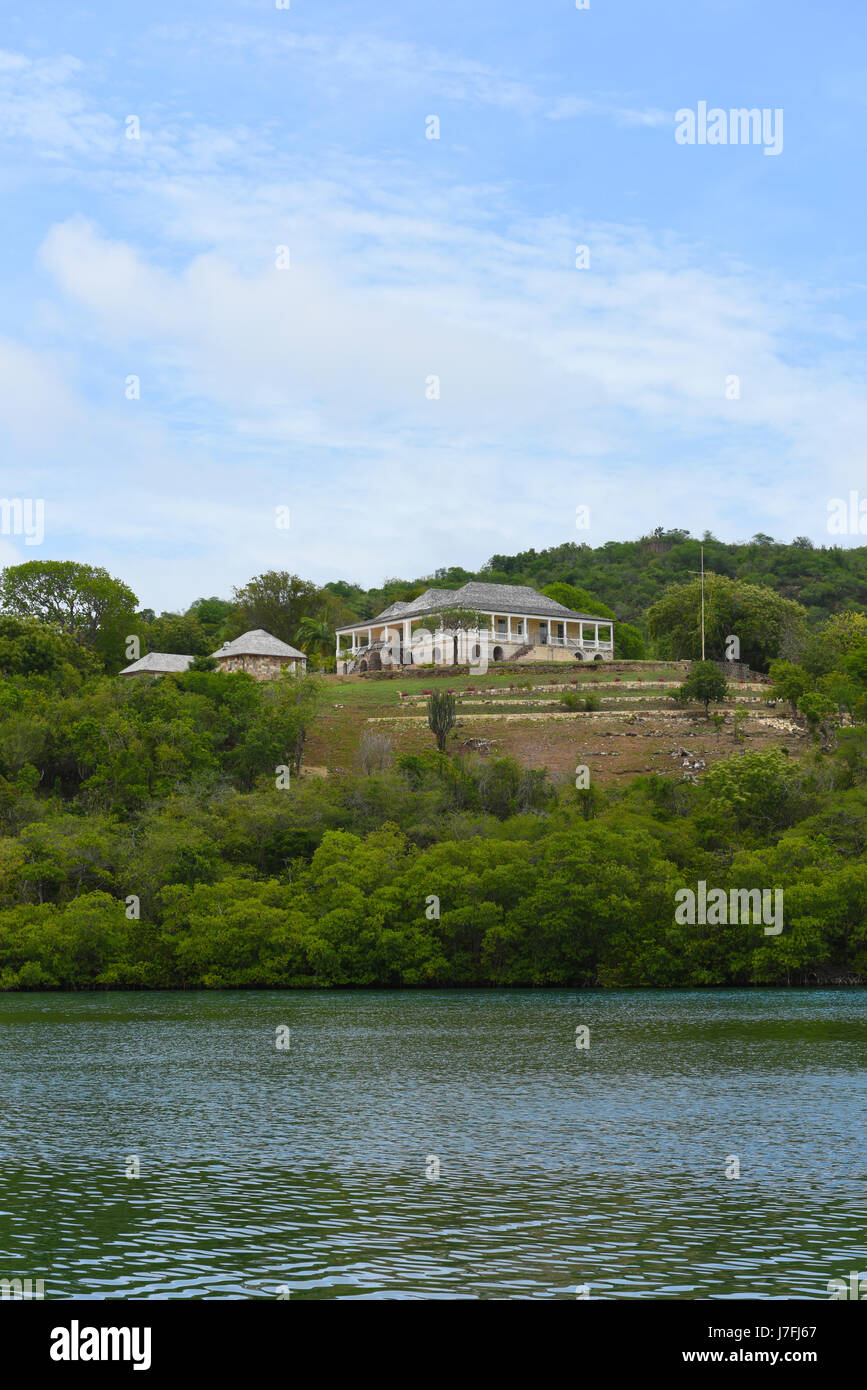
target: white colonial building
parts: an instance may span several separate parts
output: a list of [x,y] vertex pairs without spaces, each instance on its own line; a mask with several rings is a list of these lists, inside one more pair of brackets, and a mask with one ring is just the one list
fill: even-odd
[[[395,602],[374,618],[336,630],[338,672],[365,671],[391,665],[430,664],[445,665],[508,661],[609,661],[613,659],[613,627],[610,619],[571,610],[529,587],[470,582],[456,590],[430,589],[409,602]],[[478,614],[478,623],[469,629],[449,622],[449,613],[456,610]]]

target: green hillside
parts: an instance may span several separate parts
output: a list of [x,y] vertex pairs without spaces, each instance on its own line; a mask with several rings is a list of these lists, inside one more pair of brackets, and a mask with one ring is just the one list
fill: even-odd
[[643,626],[645,613],[670,585],[686,583],[699,567],[699,547],[703,543],[705,568],[722,576],[772,588],[782,596],[804,605],[811,627],[842,611],[867,612],[867,547],[817,547],[801,536],[788,545],[760,534],[743,544],[722,542],[706,534],[702,541],[685,531],[658,529],[636,541],[610,541],[599,547],[571,542],[540,551],[532,549],[513,556],[496,554],[476,572],[456,567],[437,570],[433,578],[388,580],[378,589],[365,590],[344,580],[326,585],[357,618],[368,618],[396,599],[409,599],[429,587],[455,588],[474,578],[500,583],[527,584],[539,589],[558,581],[578,586],[609,607],[620,621]]

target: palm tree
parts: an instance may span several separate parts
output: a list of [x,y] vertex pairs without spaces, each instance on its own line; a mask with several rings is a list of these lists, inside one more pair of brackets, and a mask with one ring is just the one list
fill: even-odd
[[335,632],[326,620],[305,616],[301,621],[297,633],[296,640],[301,648],[309,655],[316,654],[323,666],[332,660],[335,649]]

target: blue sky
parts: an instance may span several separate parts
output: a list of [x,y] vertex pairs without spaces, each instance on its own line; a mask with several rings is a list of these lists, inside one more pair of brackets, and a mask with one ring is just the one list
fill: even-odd
[[[0,174],[5,224],[0,275],[0,409],[6,497],[45,498],[45,542],[0,535],[0,563],[66,557],[104,565],[132,585],[145,606],[177,609],[271,567],[371,584],[456,563],[475,568],[495,552],[634,537],[660,523],[742,540],[759,531],[827,543],[828,499],[867,489],[864,312],[865,7],[854,2],[593,0],[580,12],[571,0],[369,3],[157,0],[147,5],[8,5],[0,32]],[[677,144],[674,112],[699,105],[783,110],[783,149]],[[590,528],[576,529],[576,508],[589,507]],[[126,399],[128,377],[139,378],[140,399]],[[589,247],[589,266],[576,268],[576,246]],[[440,139],[426,139],[428,117],[438,117]],[[276,508],[289,507],[289,528],[275,525]],[[289,268],[277,268],[278,247],[289,247]]]

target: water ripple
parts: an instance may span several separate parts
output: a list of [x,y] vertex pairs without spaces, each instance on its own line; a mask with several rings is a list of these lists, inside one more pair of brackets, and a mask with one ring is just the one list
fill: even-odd
[[[0,1277],[44,1278],[47,1298],[572,1299],[584,1284],[598,1298],[828,1298],[827,1281],[867,1268],[861,1197],[867,1166],[863,1141],[867,1095],[863,1069],[867,990],[646,992],[130,994],[0,997]],[[592,1030],[589,1052],[574,1048],[578,1023]],[[280,1025],[292,1029],[288,1051],[274,1046]],[[725,1177],[734,1156],[741,1177]],[[133,1156],[140,1175],[125,1176]]]

